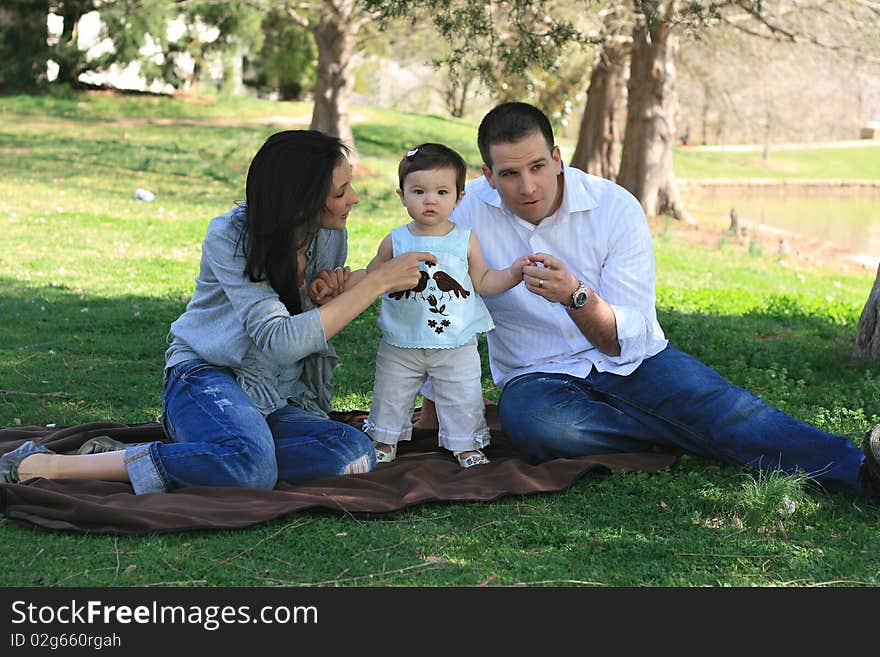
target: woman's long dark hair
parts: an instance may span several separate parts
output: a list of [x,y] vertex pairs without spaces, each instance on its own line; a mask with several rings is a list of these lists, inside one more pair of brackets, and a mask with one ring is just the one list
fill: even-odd
[[341,158],[348,156],[348,150],[339,138],[318,131],[288,130],[271,135],[253,158],[248,171],[246,187],[246,239],[242,240],[246,262],[244,273],[253,281],[268,280],[291,314],[301,313],[302,308],[298,285],[298,266],[297,251],[310,243],[320,226],[320,220],[331,187],[333,170]]

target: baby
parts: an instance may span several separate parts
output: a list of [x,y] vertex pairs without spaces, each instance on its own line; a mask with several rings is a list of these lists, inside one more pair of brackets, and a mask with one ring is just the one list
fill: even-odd
[[404,252],[419,251],[434,253],[437,263],[421,263],[420,281],[411,289],[384,295],[378,322],[384,336],[378,348],[372,408],[363,429],[373,439],[379,463],[395,460],[398,441],[411,439],[413,404],[419,388],[429,374],[433,380],[441,446],[452,451],[462,468],[489,462],[480,449],[489,444],[489,431],[485,418],[477,335],[495,328],[480,295],[500,294],[522,282],[522,268],[530,264],[527,256],[517,258],[506,270],[492,270],[486,265],[477,236],[450,221],[449,216],[464,194],[466,166],[460,155],[448,147],[429,142],[410,150],[398,165],[399,195],[412,221],[397,228],[383,239],[367,271]]

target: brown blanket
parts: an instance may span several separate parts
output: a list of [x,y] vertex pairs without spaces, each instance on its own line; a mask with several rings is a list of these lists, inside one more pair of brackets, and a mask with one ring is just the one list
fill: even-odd
[[[491,460],[489,464],[462,470],[447,451],[437,448],[436,432],[415,432],[412,441],[400,445],[396,462],[381,464],[369,474],[332,477],[296,485],[281,482],[273,491],[212,487],[195,487],[166,493],[135,496],[130,484],[90,480],[34,480],[24,484],[0,484],[0,509],[5,516],[49,529],[94,533],[135,534],[217,528],[247,527],[305,509],[324,509],[335,513],[358,514],[385,514],[427,502],[456,501],[487,501],[505,496],[559,491],[568,488],[587,472],[609,472],[615,470],[657,471],[674,463],[676,456],[651,452],[557,459],[537,465],[528,464],[507,444],[500,429],[496,405],[487,405],[487,414],[493,442],[485,451]],[[159,424],[90,423],[61,429],[32,426],[0,430],[0,453],[5,453],[30,438],[60,453],[74,453],[87,439],[105,434],[127,443],[168,440]],[[365,415],[361,412],[335,413],[335,419],[360,427]]]

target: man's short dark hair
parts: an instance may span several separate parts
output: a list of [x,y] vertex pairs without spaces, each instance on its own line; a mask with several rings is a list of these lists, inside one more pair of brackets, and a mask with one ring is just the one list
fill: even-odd
[[456,189],[459,194],[464,190],[467,173],[467,167],[461,155],[452,149],[444,145],[436,143],[423,143],[410,150],[401,160],[398,167],[399,189],[403,189],[406,176],[416,171],[449,168],[456,173]]
[[541,132],[547,142],[548,148],[551,152],[555,144],[552,127],[548,118],[540,109],[529,104],[521,102],[507,102],[497,106],[487,113],[480,124],[478,131],[478,146],[484,163],[491,169],[492,165],[489,149],[491,145],[502,143],[511,143],[521,140],[537,130]]

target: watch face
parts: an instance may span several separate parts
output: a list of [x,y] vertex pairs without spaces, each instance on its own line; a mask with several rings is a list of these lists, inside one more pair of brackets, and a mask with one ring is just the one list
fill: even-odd
[[583,290],[578,290],[574,295],[572,304],[575,308],[579,308],[583,306],[586,302],[588,297],[588,293]]

